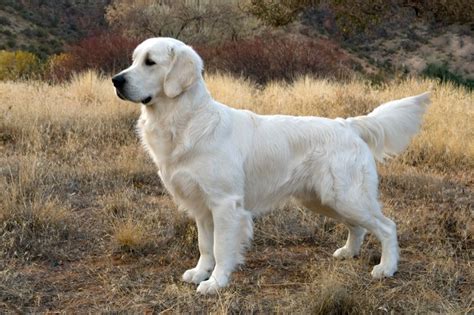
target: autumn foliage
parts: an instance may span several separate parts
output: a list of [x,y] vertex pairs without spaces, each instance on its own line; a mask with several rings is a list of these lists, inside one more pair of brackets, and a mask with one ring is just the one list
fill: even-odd
[[116,34],[106,33],[102,33],[85,38],[74,44],[67,47],[66,52],[73,56],[73,59],[70,70],[78,72],[88,69],[95,69],[100,71],[100,72],[111,73],[117,72],[130,64],[132,52],[139,42],[139,40]]
[[44,75],[51,80],[58,81],[64,81],[70,77],[73,66],[76,61],[73,55],[69,53],[62,53],[53,55],[48,58],[47,65],[47,69]]
[[33,78],[44,79],[51,82],[58,82],[70,79],[76,73],[92,69],[101,73],[110,74],[117,72],[126,67],[130,64],[132,51],[139,42],[138,40],[115,34],[105,33],[90,36],[66,47],[65,52],[53,55],[45,60],[41,60],[34,54],[30,52],[20,51],[0,51],[0,80],[15,80]]
[[0,80],[16,80],[26,78],[33,78],[39,73],[41,69],[41,65],[37,56],[32,53],[24,51],[0,51]]
[[271,80],[280,80],[291,81],[297,77],[303,75],[321,76],[343,78],[348,76],[356,65],[351,62],[348,56],[329,40],[323,39],[313,39],[302,36],[270,36],[268,37],[259,37],[238,41],[230,41],[214,46],[198,46],[194,47],[203,58],[206,66],[206,70],[213,72],[218,71],[227,71],[263,84]]

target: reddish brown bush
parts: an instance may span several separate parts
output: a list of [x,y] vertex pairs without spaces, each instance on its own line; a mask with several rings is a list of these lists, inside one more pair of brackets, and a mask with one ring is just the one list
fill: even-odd
[[349,57],[334,44],[328,40],[322,39],[311,39],[303,36],[293,37],[288,36],[280,37],[271,36],[267,38],[259,37],[247,40],[229,42],[219,45],[210,47],[206,46],[200,46],[194,47],[203,58],[208,71],[227,71],[253,80],[259,83],[263,84],[269,81],[282,79],[291,82],[296,76],[310,74],[315,76],[334,77],[340,78],[345,77],[352,72],[353,64]]
[[73,73],[84,71],[88,69],[94,69],[100,72],[110,74],[116,73],[130,64],[132,52],[139,42],[139,40],[122,36],[117,34],[102,33],[87,37],[77,42],[66,47],[66,53],[53,58],[53,62],[47,74],[48,79],[61,81],[70,78]]
[[[269,36],[237,41],[231,41],[212,46],[201,45],[194,47],[205,61],[206,69],[211,72],[224,71],[248,78],[262,84],[272,80],[281,80],[292,81],[296,76],[310,74],[316,76],[343,78],[353,72],[354,62],[330,40],[309,38],[304,36]],[[66,54],[59,55],[51,60],[47,75],[50,80],[60,81],[70,78],[71,74],[89,69],[95,69],[102,73],[113,74],[125,68],[130,64],[132,51],[140,41],[138,39],[130,38],[115,34],[104,33],[88,37],[66,48]]]
[[75,64],[76,70],[91,69],[91,68],[100,70],[107,73],[113,73],[122,69],[130,64],[132,52],[139,42],[139,40],[116,34],[102,33],[102,34],[91,36],[83,39],[67,48],[67,52],[74,56],[76,62]]

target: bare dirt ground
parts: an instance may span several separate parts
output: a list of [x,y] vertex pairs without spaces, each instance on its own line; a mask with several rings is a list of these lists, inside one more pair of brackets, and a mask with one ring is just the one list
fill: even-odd
[[[380,258],[380,246],[372,235],[368,235],[359,258],[345,261],[334,260],[331,253],[345,242],[346,232],[343,226],[332,220],[315,215],[290,203],[268,216],[256,219],[254,243],[247,253],[246,264],[234,273],[230,286],[215,296],[198,296],[194,286],[181,282],[181,273],[194,265],[198,257],[196,230],[193,223],[177,210],[159,182],[155,167],[139,143],[133,127],[140,111],[137,106],[116,100],[108,80],[88,72],[66,85],[51,86],[38,82],[0,83],[0,313],[50,312],[213,313],[305,313],[328,314],[371,313],[443,313],[460,314],[473,312],[473,186],[473,93],[451,86],[436,86],[422,131],[405,154],[384,165],[379,165],[381,202],[385,213],[397,223],[401,250],[399,272],[392,278],[379,281],[370,278],[370,271]],[[341,84],[304,78],[292,84],[274,83],[259,91],[247,82],[219,75],[206,78],[216,99],[235,107],[251,109],[261,113],[278,113],[343,117],[364,114],[382,102],[425,91],[434,82],[410,80],[379,88],[360,82]]]

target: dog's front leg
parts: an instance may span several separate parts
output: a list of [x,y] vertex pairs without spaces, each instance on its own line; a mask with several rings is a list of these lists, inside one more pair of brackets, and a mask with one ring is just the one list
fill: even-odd
[[210,212],[196,217],[196,222],[198,233],[198,244],[200,253],[200,257],[196,266],[196,267],[188,270],[183,274],[182,279],[186,282],[198,284],[207,279],[208,279],[210,274],[214,267],[215,263],[213,252],[213,221],[212,216]]
[[214,227],[214,255],[216,263],[215,267],[209,279],[200,283],[196,291],[202,294],[216,294],[219,288],[227,286],[231,272],[233,271],[237,264],[243,262],[243,256],[244,246],[249,242],[252,237],[252,219],[250,213],[242,208],[242,202],[234,198],[230,198],[226,202],[222,202],[213,207],[212,212]]

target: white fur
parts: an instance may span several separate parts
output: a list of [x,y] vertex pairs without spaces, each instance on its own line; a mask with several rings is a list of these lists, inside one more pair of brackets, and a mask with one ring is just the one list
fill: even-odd
[[[372,232],[382,243],[381,263],[373,268],[372,276],[376,278],[394,275],[399,257],[395,223],[383,215],[378,200],[378,181],[374,156],[380,159],[400,153],[408,144],[412,136],[418,131],[422,116],[429,99],[427,94],[390,102],[380,106],[367,116],[335,120],[316,117],[299,117],[278,115],[262,116],[249,111],[233,109],[213,100],[205,86],[202,76],[202,61],[192,48],[172,38],[154,38],[145,41],[135,49],[133,65],[119,73],[128,80],[120,94],[125,98],[137,102],[151,95],[151,102],[143,106],[138,128],[142,142],[159,169],[159,174],[164,184],[178,205],[186,210],[197,222],[200,257],[197,265],[183,274],[183,281],[199,284],[197,291],[204,294],[213,293],[228,284],[230,275],[238,263],[243,263],[244,248],[252,238],[252,217],[268,212],[292,196],[308,208],[346,223],[350,232],[345,246],[335,251],[334,256],[338,258],[349,258],[358,255],[366,230]],[[143,62],[148,57],[158,64],[150,66]]]

